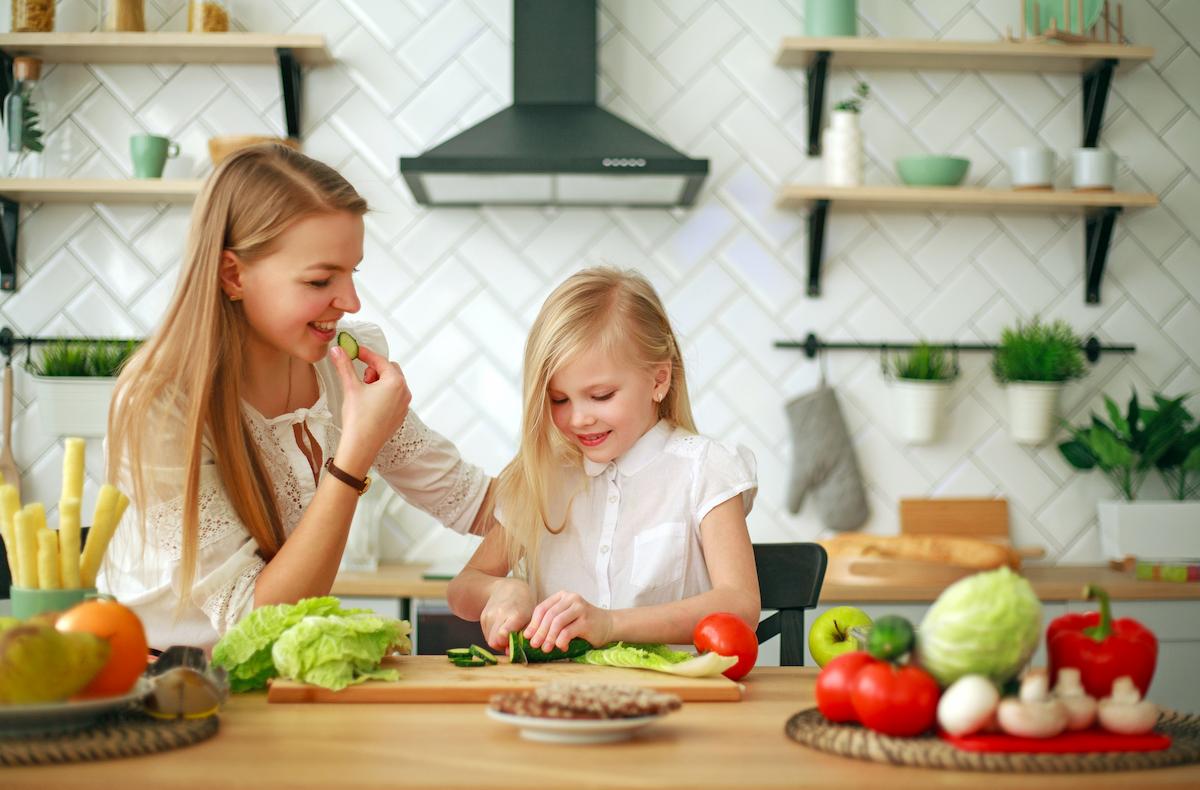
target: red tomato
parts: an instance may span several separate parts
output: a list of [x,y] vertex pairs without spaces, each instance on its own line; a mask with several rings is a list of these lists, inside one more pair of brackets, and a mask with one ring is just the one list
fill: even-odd
[[714,613],[703,618],[697,625],[693,634],[694,645],[702,652],[713,652],[726,657],[736,656],[739,662],[722,673],[728,678],[736,680],[746,675],[754,666],[758,653],[758,643],[754,631],[741,619],[730,613]]
[[61,632],[87,632],[105,639],[111,644],[108,662],[77,697],[102,697],[123,695],[128,692],[147,667],[148,646],[141,621],[133,611],[113,600],[100,598],[81,602],[60,615],[54,626]]
[[929,729],[934,725],[940,688],[929,674],[914,666],[896,666],[888,662],[878,662],[864,668],[856,675],[851,693],[852,704],[860,722],[870,729],[892,736],[915,736]]
[[840,655],[831,660],[821,671],[816,681],[815,694],[817,707],[827,720],[834,722],[850,722],[858,720],[851,700],[851,696],[856,676],[863,668],[879,662],[864,651],[855,651]]

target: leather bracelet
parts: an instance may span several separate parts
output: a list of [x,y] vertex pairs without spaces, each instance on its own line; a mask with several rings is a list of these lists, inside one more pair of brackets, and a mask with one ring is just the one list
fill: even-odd
[[332,476],[354,489],[360,497],[369,489],[371,482],[371,478],[367,476],[361,479],[357,478],[335,465],[331,456],[325,463],[325,468]]

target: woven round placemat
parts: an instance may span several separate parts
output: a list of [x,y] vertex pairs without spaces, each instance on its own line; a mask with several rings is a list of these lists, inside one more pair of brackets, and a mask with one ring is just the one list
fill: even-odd
[[201,719],[159,720],[136,711],[124,711],[107,714],[85,729],[61,734],[44,734],[26,737],[7,737],[0,739],[0,766],[13,766],[78,762],[149,754],[187,746],[207,739],[217,732],[219,724],[217,715]]
[[1040,753],[992,753],[963,751],[932,734],[911,739],[883,735],[857,725],[830,723],[814,708],[795,713],[787,722],[785,732],[793,740],[817,750],[847,757],[896,765],[953,770],[1004,772],[1057,773],[1141,770],[1200,762],[1200,716],[1166,712],[1160,718],[1157,730],[1173,738],[1169,749],[1150,752],[1121,752],[1066,754]]

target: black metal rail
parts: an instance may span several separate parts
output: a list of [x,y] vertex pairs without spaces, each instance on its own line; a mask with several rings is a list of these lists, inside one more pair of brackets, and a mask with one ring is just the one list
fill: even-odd
[[[917,342],[891,342],[823,341],[814,333],[809,333],[803,341],[789,340],[779,340],[774,342],[774,347],[782,349],[802,349],[810,360],[823,351],[844,350],[877,351],[882,352],[911,350],[917,346]],[[1103,344],[1094,336],[1090,336],[1080,345],[1090,363],[1094,363],[1098,361],[1102,353],[1136,353],[1136,346],[1131,344]],[[994,351],[999,347],[997,344],[985,343],[935,342],[927,341],[928,345],[942,348],[953,353],[961,351],[972,352]]]
[[0,328],[0,352],[11,361],[11,357],[18,347],[22,346],[26,348],[27,353],[32,350],[32,346],[65,342],[96,342],[115,343],[142,342],[142,338],[110,338],[76,337],[26,336],[19,336],[9,327]]

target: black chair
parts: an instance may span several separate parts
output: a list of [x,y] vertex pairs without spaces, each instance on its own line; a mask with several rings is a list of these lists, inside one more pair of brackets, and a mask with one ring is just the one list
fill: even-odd
[[815,543],[775,543],[753,545],[758,577],[762,610],[778,610],[758,626],[756,636],[760,644],[778,635],[781,639],[780,650],[780,662],[782,666],[804,666],[804,610],[815,608],[818,602],[827,564],[827,554],[823,547]]

